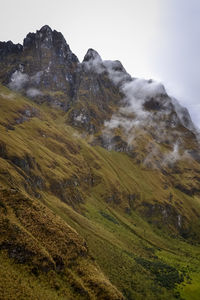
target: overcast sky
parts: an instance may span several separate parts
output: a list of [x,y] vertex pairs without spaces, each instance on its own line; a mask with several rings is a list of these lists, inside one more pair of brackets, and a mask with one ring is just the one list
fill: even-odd
[[47,24],[52,28],[62,32],[73,52],[82,60],[88,48],[93,48],[99,52],[103,59],[120,60],[129,73],[134,77],[152,78],[163,82],[169,94],[174,96],[189,109],[195,123],[200,127],[200,103],[199,99],[200,89],[200,0],[56,0],[17,0],[0,0],[1,8],[0,29],[0,41],[11,40],[16,43],[21,43],[28,32],[33,32]]

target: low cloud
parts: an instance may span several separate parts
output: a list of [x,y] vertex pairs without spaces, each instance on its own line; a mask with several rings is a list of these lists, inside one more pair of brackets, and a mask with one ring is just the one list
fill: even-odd
[[132,80],[131,77],[126,71],[122,65],[119,61],[115,61],[105,60],[107,61],[103,61],[103,64],[105,69],[108,73],[110,80],[116,85],[121,85],[125,82],[131,81]]
[[29,87],[27,86],[33,85],[37,85],[40,83],[42,74],[43,74],[43,71],[40,71],[35,74],[36,75],[30,76],[24,72],[23,74],[23,70],[20,64],[20,70],[17,70],[12,74],[9,85],[8,85],[11,90],[17,91],[26,90],[26,95],[31,98],[38,97],[36,96],[41,96],[43,93],[38,89],[34,87]]
[[[124,95],[124,106],[120,108],[118,112],[112,115],[111,119],[105,122],[104,136],[113,135],[113,130],[119,127],[129,146],[130,146],[133,141],[137,139],[138,134],[141,135],[141,133],[146,134],[148,131],[148,134],[153,133],[155,139],[161,142],[161,140],[165,140],[167,135],[166,130],[166,123],[165,119],[168,113],[169,115],[168,104],[169,106],[168,99],[161,99],[162,95],[166,94],[165,90],[162,84],[155,82],[151,80],[149,81],[141,79],[133,79],[133,80],[126,82],[122,84],[121,89]],[[152,113],[152,112],[144,109],[144,105],[148,99],[154,98],[155,97],[160,97],[162,104],[162,109],[157,111],[156,113]],[[158,120],[159,122],[159,128],[158,125]]]
[[179,146],[179,142],[174,143],[172,149],[173,150],[163,153],[160,148],[156,143],[149,143],[146,148],[146,150],[148,153],[147,155],[143,161],[143,165],[148,168],[155,169],[159,169],[167,166],[172,168],[174,164],[181,159],[190,158],[186,150],[182,154]]
[[43,93],[39,90],[35,88],[30,88],[26,91],[26,95],[31,98],[32,98],[43,95]]
[[173,150],[169,152],[166,154],[165,155],[163,159],[162,164],[167,165],[171,165],[172,163],[172,165],[177,161],[184,156],[185,153],[181,155],[180,153],[179,146],[178,142],[173,145]]
[[[146,149],[146,157],[142,160],[145,166],[157,167],[168,166],[172,165],[180,159],[184,157],[186,152],[183,153],[183,145],[182,134],[178,128],[181,125],[192,131],[198,136],[198,132],[193,124],[187,109],[181,106],[176,99],[168,96],[164,87],[161,83],[151,80],[132,78],[125,70],[120,62],[116,61],[103,61],[95,58],[87,63],[87,68],[98,73],[107,72],[110,79],[120,90],[124,96],[123,100],[123,104],[116,113],[114,113],[109,121],[105,121],[104,126],[103,135],[104,143],[109,150],[116,148],[113,143],[116,132],[128,145],[132,149],[137,148],[137,142],[143,140],[143,145]],[[161,143],[166,145],[165,151],[161,148]],[[153,144],[148,142],[153,140]]]
[[175,98],[171,97],[172,102],[174,106],[176,112],[181,121],[182,124],[188,129],[192,131],[197,131],[197,129],[193,123],[191,119],[190,115],[188,111],[185,107],[181,106],[180,104]]
[[124,83],[122,87],[122,92],[124,93],[125,97],[126,106],[123,110],[124,112],[126,111],[131,112],[136,114],[137,118],[141,118],[142,119],[146,118],[149,113],[148,111],[144,110],[143,106],[147,98],[152,98],[158,95],[165,94],[165,90],[162,84],[153,81],[149,81],[142,79],[135,79],[127,83]]
[[42,76],[44,72],[42,71],[38,71],[36,74],[31,77],[30,78],[31,82],[37,84],[38,85],[39,84],[41,80],[41,76]]
[[86,55],[82,64],[83,67],[85,71],[89,71],[94,72],[98,74],[100,74],[104,72],[105,70],[105,66],[104,68],[103,62],[100,56],[95,50],[91,49],[89,49]]
[[13,90],[18,91],[24,88],[27,83],[29,80],[29,76],[27,74],[23,73],[20,71],[17,70],[12,74],[11,79],[9,84],[9,88],[11,88]]

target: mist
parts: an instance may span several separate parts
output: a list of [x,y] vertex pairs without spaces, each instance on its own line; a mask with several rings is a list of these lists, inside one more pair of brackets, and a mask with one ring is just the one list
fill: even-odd
[[19,66],[20,70],[16,70],[12,75],[10,81],[8,85],[11,90],[19,92],[17,91],[20,91],[25,90],[26,96],[30,98],[35,98],[33,97],[41,96],[43,93],[38,89],[34,87],[30,87],[31,84],[39,84],[41,79],[41,75],[44,73],[41,71],[36,73],[35,75],[31,76],[30,76],[22,71],[24,71],[22,67],[23,66]]
[[17,91],[18,91],[25,87],[26,83],[29,81],[29,77],[28,75],[23,73],[20,71],[17,70],[12,74],[11,79],[9,85],[10,89]]
[[28,90],[27,88],[26,95],[31,98],[32,98],[42,95],[43,93],[39,90],[35,88],[29,88]]
[[[182,106],[175,98],[169,96],[165,88],[162,83],[152,80],[133,78],[129,75],[119,61],[103,61],[99,55],[95,54],[89,61],[82,63],[86,71],[100,73],[106,72],[114,85],[118,87],[122,94],[124,95],[121,107],[112,115],[111,119],[104,122],[103,137],[107,150],[115,150],[116,146],[114,141],[115,133],[115,129],[120,130],[122,139],[127,143],[127,151],[137,149],[139,140],[142,136],[145,151],[143,161],[143,165],[154,169],[168,166],[172,166],[179,160],[189,157],[187,150],[182,151],[184,141],[184,137],[179,129],[175,129],[181,125],[194,133],[198,138],[198,132],[192,121],[186,108]],[[167,146],[164,152],[159,145],[163,144]],[[150,139],[152,142],[148,143]]]
[[[81,61],[87,50],[91,47],[98,50],[105,59],[117,59],[121,61],[130,74],[138,78],[154,79],[163,82],[168,94],[178,99],[182,105],[188,108],[196,125],[200,126],[199,80],[200,76],[199,56],[200,50],[200,36],[199,32],[200,24],[200,2],[196,0],[167,0],[163,1],[155,0],[126,0],[122,3],[121,1],[94,1],[88,0],[82,1],[72,0],[66,1],[60,0],[58,5],[55,1],[50,2],[46,0],[41,1],[37,0],[31,1],[20,0],[20,2],[13,2],[11,11],[9,2],[2,3],[2,15],[0,21],[1,28],[0,37],[1,41],[11,40],[16,43],[22,43],[27,32],[33,32],[47,24],[58,31],[62,32],[71,48]],[[30,11],[38,18],[30,18],[26,11]],[[77,19],[81,25],[77,27]]]
[[168,93],[179,101],[182,105],[187,107],[196,126],[200,127],[200,102],[199,98],[200,92],[200,63],[199,59],[200,47],[200,2],[197,0],[186,1],[188,0],[168,0],[162,2],[161,16],[159,25],[160,31],[159,35],[157,37],[157,42],[155,47],[150,49],[151,60],[149,60],[149,68],[152,72],[152,76],[159,78],[164,82]]

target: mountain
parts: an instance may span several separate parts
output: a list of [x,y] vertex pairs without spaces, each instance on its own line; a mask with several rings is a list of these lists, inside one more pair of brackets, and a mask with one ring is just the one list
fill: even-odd
[[131,77],[119,61],[104,61],[94,49],[89,49],[81,63],[72,51],[62,35],[46,25],[35,33],[29,33],[24,40],[23,45],[6,42],[0,42],[0,221],[0,259],[1,263],[0,276],[0,299],[143,299],[200,299],[199,281],[200,275],[199,259],[200,255],[200,155],[199,133],[192,121],[186,108],[182,107],[177,100],[168,95],[163,85],[152,80],[146,80]]

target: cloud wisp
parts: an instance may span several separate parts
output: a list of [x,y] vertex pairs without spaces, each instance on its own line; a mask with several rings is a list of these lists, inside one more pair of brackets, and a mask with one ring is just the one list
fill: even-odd
[[39,90],[35,88],[29,88],[28,90],[27,88],[26,95],[31,98],[32,98],[43,95],[43,93]]
[[[148,166],[161,166],[172,165],[177,161],[187,155],[182,151],[183,139],[184,139],[181,132],[178,128],[182,126],[193,132],[197,135],[197,131],[193,123],[187,110],[179,104],[176,99],[169,97],[164,87],[161,83],[151,80],[132,78],[125,70],[120,62],[116,61],[103,61],[99,55],[84,63],[87,71],[95,72],[99,74],[105,72],[107,73],[110,80],[118,87],[124,96],[122,105],[117,112],[113,114],[110,120],[104,122],[103,137],[105,144],[109,150],[115,149],[114,138],[116,135],[116,130],[121,137],[127,144],[129,149],[136,149],[142,138],[146,154],[143,160],[143,165]],[[161,144],[165,144],[165,151],[161,151]]]
[[25,86],[29,80],[29,76],[27,74],[20,72],[22,71],[17,70],[12,74],[11,79],[9,84],[9,88],[13,90],[18,91],[25,87]]
[[43,94],[40,90],[31,86],[37,85],[40,83],[42,72],[37,72],[35,75],[31,76],[27,75],[29,74],[24,73],[22,68],[19,69],[21,70],[16,70],[12,75],[10,79],[10,81],[8,85],[11,90],[19,92],[18,91],[24,90],[27,97],[32,98],[40,96]]

